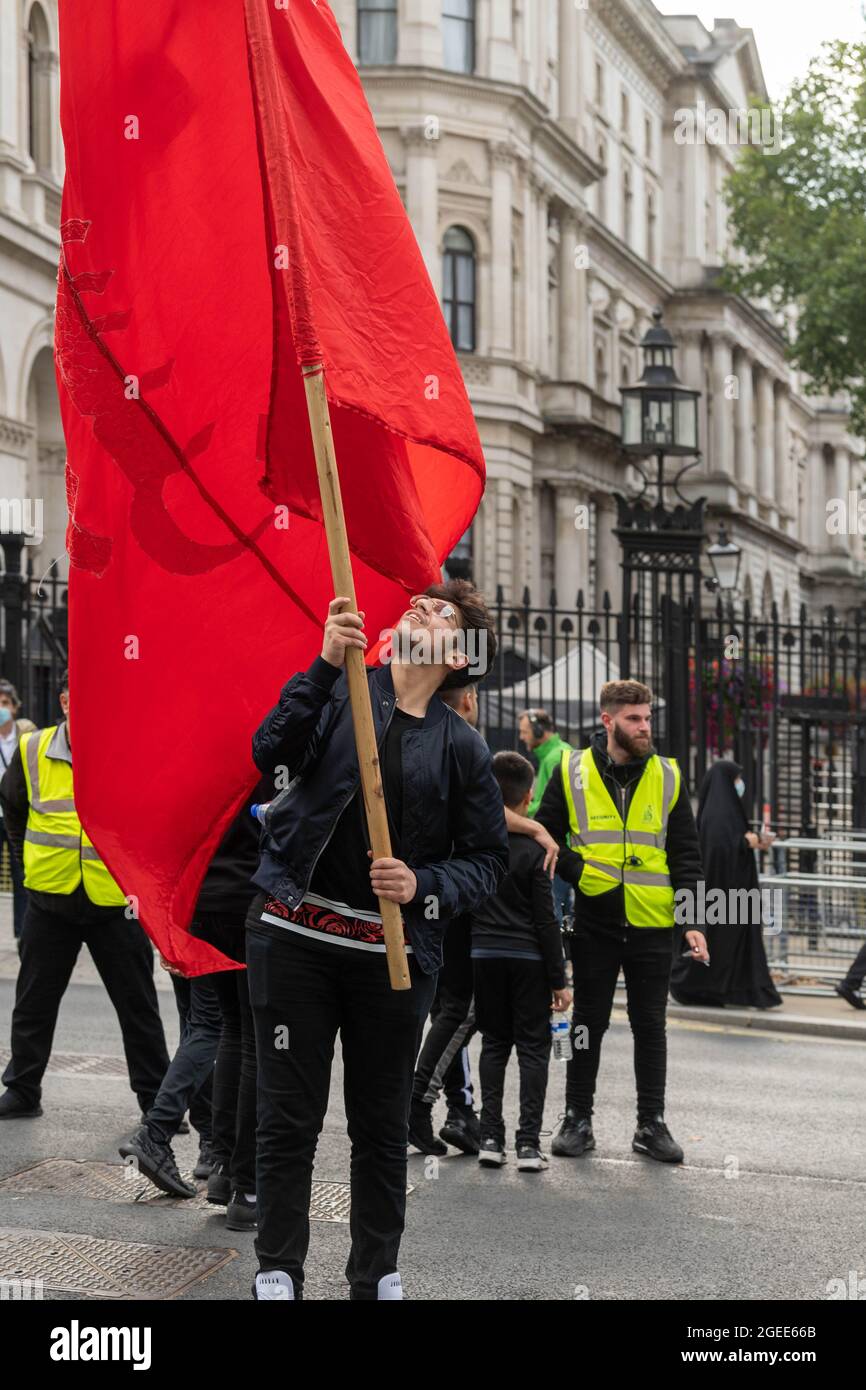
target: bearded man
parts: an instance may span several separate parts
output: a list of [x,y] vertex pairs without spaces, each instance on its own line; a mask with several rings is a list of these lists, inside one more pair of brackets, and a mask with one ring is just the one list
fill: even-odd
[[[662,1162],[681,1162],[684,1154],[664,1122],[666,1067],[666,1012],[673,951],[682,946],[682,933],[675,923],[675,894],[689,892],[696,903],[697,884],[702,875],[699,841],[687,787],[675,760],[657,755],[651,737],[652,692],[638,681],[624,680],[605,683],[600,694],[602,728],[587,748],[563,751],[558,771],[550,778],[536,818],[562,846],[556,872],[575,887],[575,922],[571,939],[574,997],[571,1060],[567,1063],[566,1114],[550,1149],[555,1156],[577,1157],[596,1146],[591,1121],[603,1033],[608,1029],[618,974],[624,972],[628,1011],[634,1042],[634,1062],[637,1090],[637,1123],[632,1149]],[[704,936],[698,929],[684,933],[693,960],[709,960]]]

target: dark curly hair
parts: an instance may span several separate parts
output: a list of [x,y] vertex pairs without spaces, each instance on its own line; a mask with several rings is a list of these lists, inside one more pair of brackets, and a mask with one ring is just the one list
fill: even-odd
[[[425,592],[427,596],[447,600],[458,610],[463,632],[478,634],[467,642],[467,649],[471,659],[468,665],[458,671],[450,671],[439,690],[448,690],[478,683],[491,670],[495,657],[497,646],[494,623],[483,595],[468,579],[456,578],[429,587]],[[477,654],[477,659],[472,659]]]

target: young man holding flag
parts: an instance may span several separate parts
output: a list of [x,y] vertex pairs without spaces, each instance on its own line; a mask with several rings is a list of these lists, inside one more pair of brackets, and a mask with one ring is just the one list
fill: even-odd
[[[367,648],[362,615],[349,612],[345,597],[331,601],[321,656],[288,683],[253,739],[254,759],[263,773],[282,767],[297,781],[272,810],[255,883],[263,890],[248,912],[248,971],[258,1048],[259,1100],[257,1179],[259,1273],[253,1290],[257,1299],[302,1298],[314,1151],[327,1107],[334,1042],[339,1030],[343,1045],[344,1095],[351,1142],[352,1247],[346,1272],[353,1300],[402,1298],[397,1260],[405,1213],[407,1123],[415,1056],[432,999],[446,922],[491,896],[508,866],[508,845],[501,799],[486,744],[436,693],[479,678],[490,668],[496,648],[492,622],[481,595],[467,581],[455,580],[414,597],[397,626],[391,664],[367,671],[380,765],[392,839],[392,857],[371,863],[344,664],[348,647]],[[412,987],[404,992],[390,989],[378,898],[401,903]]]

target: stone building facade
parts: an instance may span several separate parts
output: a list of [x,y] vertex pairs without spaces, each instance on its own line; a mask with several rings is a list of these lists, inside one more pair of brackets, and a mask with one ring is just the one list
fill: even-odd
[[[331,0],[348,48],[361,73],[387,154],[454,337],[486,452],[489,482],[479,513],[459,552],[483,587],[518,599],[526,586],[542,602],[554,586],[561,605],[573,605],[579,589],[591,606],[606,589],[617,603],[620,577],[614,493],[633,487],[635,475],[619,448],[619,387],[640,375],[639,343],[658,303],[679,345],[678,368],[685,384],[701,389],[702,460],[681,485],[688,496],[707,495],[711,522],[721,517],[744,552],[742,591],[757,606],[796,616],[799,603],[854,608],[864,591],[863,538],[826,532],[826,501],[861,490],[862,450],[850,435],[844,401],[808,397],[785,361],[781,327],[771,314],[718,288],[717,275],[729,245],[722,182],[737,153],[736,141],[712,142],[701,125],[687,130],[689,113],[742,112],[765,87],[751,31],[725,19],[710,32],[694,17],[661,18],[650,0]],[[42,498],[45,540],[32,551],[36,569],[64,556],[64,453],[51,356],[63,151],[58,129],[57,0],[0,0],[0,498]]]
[[[616,603],[621,581],[613,493],[631,490],[636,480],[619,447],[619,387],[640,375],[639,343],[658,303],[679,345],[678,369],[684,384],[701,389],[701,460],[681,484],[686,496],[707,495],[710,532],[721,518],[744,551],[740,591],[757,607],[796,617],[800,603],[852,609],[863,594],[864,556],[861,536],[827,534],[826,500],[861,490],[862,449],[849,433],[845,401],[809,397],[785,360],[782,325],[762,307],[721,291],[716,279],[730,245],[722,184],[748,127],[738,123],[766,88],[752,32],[726,19],[709,32],[695,17],[663,18],[647,0],[333,0],[346,43],[361,73],[397,183],[450,320],[485,448],[489,474],[487,493],[465,545],[477,582],[517,600],[525,585],[543,603],[554,585],[560,605],[571,606],[579,589],[593,605],[607,589]],[[722,140],[713,116],[722,112],[728,123]]]

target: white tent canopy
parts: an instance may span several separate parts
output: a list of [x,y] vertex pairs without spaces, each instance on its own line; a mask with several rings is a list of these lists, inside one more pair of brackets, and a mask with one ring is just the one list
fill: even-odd
[[[573,647],[560,658],[529,676],[501,690],[482,687],[484,721],[487,726],[517,726],[519,714],[526,708],[543,708],[552,716],[555,725],[575,729],[599,724],[598,697],[604,681],[620,679],[620,669],[612,654],[616,648],[611,647],[610,654],[603,648],[589,642],[574,642]],[[656,699],[655,708],[664,708],[664,702]]]

